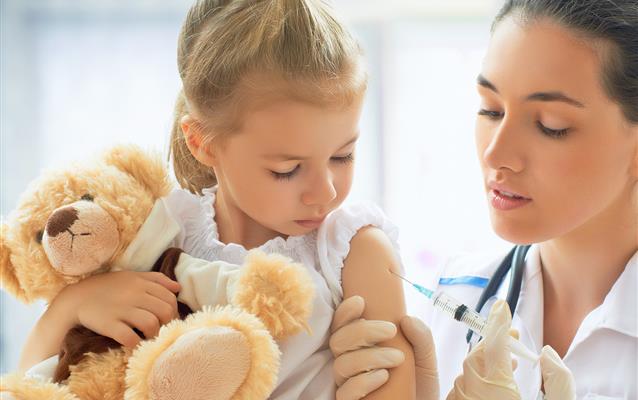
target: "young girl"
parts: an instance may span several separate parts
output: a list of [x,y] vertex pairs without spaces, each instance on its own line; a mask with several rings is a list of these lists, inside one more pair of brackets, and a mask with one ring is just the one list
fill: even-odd
[[[280,253],[304,264],[313,279],[316,293],[309,325],[313,334],[300,334],[281,343],[282,365],[272,399],[334,399],[335,380],[328,342],[333,311],[344,296],[359,294],[368,301],[365,317],[397,321],[404,313],[403,295],[400,281],[391,278],[390,270],[399,270],[395,229],[377,208],[370,206],[340,207],[350,189],[360,113],[367,80],[358,45],[323,2],[313,0],[211,1],[197,1],[189,12],[179,38],[178,65],[184,88],[177,103],[171,146],[175,175],[183,190],[177,190],[166,200],[183,230],[176,245],[194,257],[240,264],[249,249]],[[21,367],[25,368],[56,353],[65,331],[77,323],[132,347],[140,340],[132,328],[137,328],[150,338],[174,316],[177,283],[148,273],[118,272],[89,278],[64,290],[52,303],[35,328],[24,351]],[[391,373],[389,383],[368,398],[409,399],[415,397],[414,370],[411,349],[401,332],[385,344],[397,349],[392,357],[409,360]]]

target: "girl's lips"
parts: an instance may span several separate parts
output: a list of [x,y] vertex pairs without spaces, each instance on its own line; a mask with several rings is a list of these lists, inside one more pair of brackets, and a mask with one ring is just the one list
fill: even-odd
[[532,201],[531,199],[515,195],[513,196],[508,192],[502,192],[496,189],[491,189],[489,193],[491,206],[496,209],[505,211],[515,209],[524,206]]
[[314,229],[319,227],[321,225],[325,218],[319,218],[321,219],[301,220],[295,220],[296,223],[306,228],[310,228]]

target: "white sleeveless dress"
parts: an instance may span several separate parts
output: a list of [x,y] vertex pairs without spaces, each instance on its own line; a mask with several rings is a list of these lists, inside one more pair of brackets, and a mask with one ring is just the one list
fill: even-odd
[[[333,357],[328,346],[329,330],[335,308],[342,301],[341,270],[345,259],[349,252],[351,239],[361,228],[372,225],[382,229],[390,239],[398,256],[397,228],[389,221],[378,207],[372,204],[345,205],[329,214],[319,229],[302,236],[284,238],[276,237],[258,248],[267,253],[280,253],[306,266],[315,286],[315,295],[312,314],[308,322],[313,334],[302,333],[279,343],[282,353],[281,368],[276,388],[269,398],[279,400],[305,400],[318,399],[333,400],[335,396],[335,386],[332,368]],[[197,196],[183,190],[173,191],[166,200],[168,208],[182,228],[175,244],[191,256],[212,261],[219,260],[241,265],[248,250],[237,244],[220,243],[214,214],[215,188],[204,189],[202,196]]]

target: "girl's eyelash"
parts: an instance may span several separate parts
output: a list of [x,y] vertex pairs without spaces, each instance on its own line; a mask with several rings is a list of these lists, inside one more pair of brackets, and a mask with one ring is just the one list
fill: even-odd
[[272,171],[270,171],[274,178],[278,180],[289,180],[296,174],[299,169],[300,165],[297,165],[294,169],[288,172],[283,173]]
[[562,129],[557,130],[551,129],[545,126],[539,121],[537,121],[537,127],[546,135],[553,138],[561,138],[565,136],[568,132],[569,130],[568,128]]
[[[297,165],[294,169],[288,172],[283,173],[274,171],[269,171],[276,180],[290,180],[295,176],[299,169],[301,165]],[[354,161],[354,157],[353,153],[347,154],[349,155],[338,157],[331,157],[331,161],[341,164],[346,164],[350,163]]]
[[353,153],[348,154],[348,155],[340,157],[332,157],[331,160],[338,163],[345,164],[350,163],[354,161],[354,157]]

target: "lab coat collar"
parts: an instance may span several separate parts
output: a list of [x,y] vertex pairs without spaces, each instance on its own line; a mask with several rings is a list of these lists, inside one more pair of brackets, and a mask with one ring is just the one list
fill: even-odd
[[638,302],[638,277],[637,273],[638,263],[638,251],[631,258],[605,298],[602,304],[590,313],[583,322],[581,328],[590,328],[588,329],[579,329],[579,331],[574,339],[575,344],[585,338],[592,330],[606,328],[634,337],[638,337],[636,305]]
[[[626,265],[624,270],[616,281],[600,306],[590,312],[581,325],[573,342],[573,346],[589,335],[593,330],[607,328],[634,337],[638,337],[638,318],[634,308],[638,301],[638,252],[636,252]],[[539,246],[533,245],[526,256],[526,268],[517,313],[521,319],[527,323],[523,324],[533,338],[538,351],[542,348],[543,330],[543,284]],[[502,289],[506,293],[508,285],[503,285]]]
[[[539,246],[535,245],[530,248],[526,256],[524,276],[516,314],[521,318],[521,326],[525,328],[527,333],[530,337],[531,341],[534,345],[534,351],[540,354],[543,344],[543,322],[544,318],[543,313],[544,309],[543,284]],[[530,323],[523,323],[528,320]]]
[[638,250],[632,257],[626,266],[623,272],[612,288],[604,302],[603,307],[608,302],[608,312],[603,313],[607,316],[603,321],[603,326],[610,328],[634,337],[638,337],[638,327],[636,307],[638,303]]

